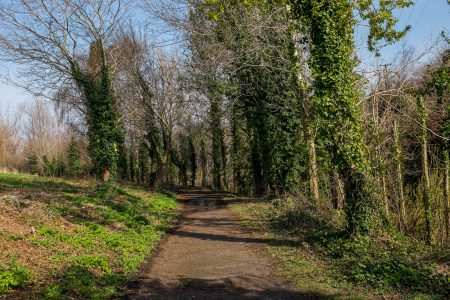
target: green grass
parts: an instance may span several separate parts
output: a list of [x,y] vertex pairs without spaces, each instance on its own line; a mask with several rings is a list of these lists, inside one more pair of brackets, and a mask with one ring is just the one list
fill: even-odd
[[12,261],[5,267],[0,267],[0,294],[10,292],[14,290],[14,288],[20,287],[27,286],[31,277],[30,271],[26,268],[18,264],[14,261]]
[[[235,204],[231,208],[246,220],[244,224],[252,229],[256,234],[276,242],[269,243],[268,250],[279,263],[280,272],[294,279],[302,290],[318,292],[337,298],[367,299],[378,295],[402,299],[442,299],[449,291],[449,282],[448,271],[442,271],[449,259],[448,249],[428,246],[395,233],[379,232],[370,237],[350,239],[343,230],[343,218],[338,214],[330,215],[307,205],[287,201],[281,206],[278,201],[273,203],[262,201],[249,201]],[[332,217],[333,222],[328,221]]]
[[[0,232],[0,242],[17,243],[17,253],[0,253],[0,282],[0,293],[16,293],[46,299],[108,299],[119,294],[120,286],[130,275],[134,273],[150,254],[178,214],[178,205],[173,194],[150,193],[140,188],[128,186],[98,186],[93,182],[43,178],[35,176],[15,174],[0,174],[0,203],[9,213],[8,218],[13,218],[20,227],[14,231],[4,227]],[[14,254],[18,258],[15,267],[7,266],[7,262]],[[27,253],[48,253],[30,260]],[[33,233],[27,232],[19,228],[33,228]],[[32,286],[25,291],[20,287]]]

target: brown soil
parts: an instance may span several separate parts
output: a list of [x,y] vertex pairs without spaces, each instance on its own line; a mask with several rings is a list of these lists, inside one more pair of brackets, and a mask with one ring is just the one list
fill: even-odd
[[325,295],[309,294],[297,290],[295,286],[275,272],[276,267],[274,262],[264,249],[269,240],[256,238],[242,227],[240,220],[226,208],[226,204],[233,199],[226,199],[223,195],[199,191],[182,191],[180,197],[186,212],[177,229],[172,232],[162,244],[159,250],[143,268],[138,278],[128,283],[126,287],[126,295],[123,299],[163,299],[167,300],[176,299],[323,299]]

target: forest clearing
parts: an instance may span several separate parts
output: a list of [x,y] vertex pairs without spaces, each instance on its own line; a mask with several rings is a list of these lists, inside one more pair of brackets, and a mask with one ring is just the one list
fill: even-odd
[[450,295],[450,92],[450,0],[121,0],[1,0],[0,9],[0,299],[447,299]]

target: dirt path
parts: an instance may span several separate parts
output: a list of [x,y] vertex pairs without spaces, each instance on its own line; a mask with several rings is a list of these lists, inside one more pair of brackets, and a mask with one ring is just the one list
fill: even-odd
[[226,207],[227,200],[218,194],[196,191],[186,191],[181,194],[180,200],[184,202],[187,211],[179,226],[163,243],[159,251],[144,268],[140,276],[134,281],[129,283],[127,287],[129,291],[124,299],[281,299],[321,299],[318,295],[305,294],[298,291],[285,279],[275,274],[273,260],[261,249],[267,241],[263,239],[256,239],[240,225],[240,221]]

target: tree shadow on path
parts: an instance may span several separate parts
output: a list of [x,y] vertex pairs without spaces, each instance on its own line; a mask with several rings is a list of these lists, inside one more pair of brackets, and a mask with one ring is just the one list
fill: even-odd
[[[237,278],[227,278],[211,280],[194,278],[181,277],[177,286],[167,286],[163,284],[158,280],[138,280],[134,282],[129,282],[127,288],[136,292],[127,295],[120,299],[129,300],[185,300],[189,299],[204,300],[236,300],[240,299],[245,300],[255,299],[266,300],[283,300],[306,299],[336,299],[336,296],[325,295],[319,293],[294,291],[281,287],[277,287],[261,289],[249,288],[245,286],[254,279],[250,278],[241,277]],[[145,289],[145,287],[151,287],[151,291]],[[145,290],[140,290],[143,285]]]

